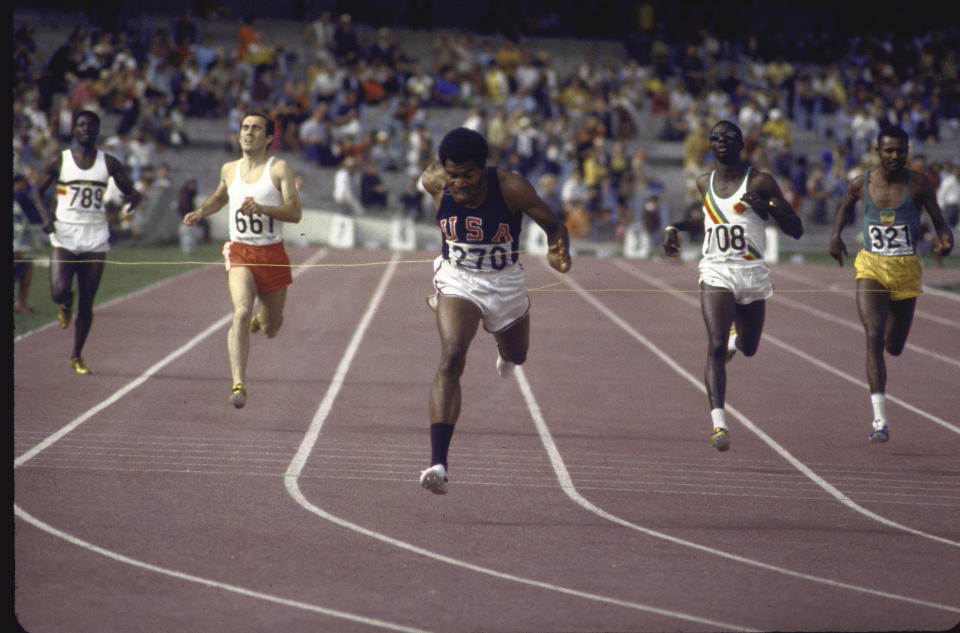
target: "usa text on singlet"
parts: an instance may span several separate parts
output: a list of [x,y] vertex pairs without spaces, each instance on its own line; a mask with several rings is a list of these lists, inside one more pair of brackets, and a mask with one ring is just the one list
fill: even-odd
[[442,258],[462,270],[477,272],[498,272],[518,262],[518,250],[523,214],[512,213],[504,202],[499,183],[496,167],[486,167],[487,193],[484,201],[475,208],[468,208],[454,201],[445,188],[436,215],[436,220],[442,231]]

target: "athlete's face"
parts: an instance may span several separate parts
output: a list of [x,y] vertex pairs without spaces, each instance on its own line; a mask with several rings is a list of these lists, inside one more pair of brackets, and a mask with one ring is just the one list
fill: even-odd
[[895,138],[887,136],[881,136],[877,149],[883,169],[888,172],[897,172],[901,170],[905,167],[909,153],[908,143],[903,138]]
[[456,163],[448,159],[443,166],[447,181],[447,189],[451,196],[457,203],[462,204],[473,202],[479,202],[478,197],[482,192],[484,181],[484,169],[473,162]]
[[91,145],[95,143],[99,134],[99,123],[93,117],[81,115],[76,120],[74,124],[73,133],[75,140],[82,145]]
[[718,124],[711,129],[708,139],[710,150],[719,161],[723,162],[731,160],[739,160],[741,151],[743,147],[743,140],[742,133],[736,128],[730,125]]
[[266,122],[263,117],[257,116],[248,116],[243,119],[241,123],[239,142],[242,150],[246,152],[263,150],[267,147],[269,137],[266,132]]

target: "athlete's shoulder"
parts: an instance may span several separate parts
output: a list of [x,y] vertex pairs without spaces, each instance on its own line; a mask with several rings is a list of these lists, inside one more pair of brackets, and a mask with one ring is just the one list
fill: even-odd
[[278,156],[273,156],[271,164],[271,172],[285,171],[290,168],[289,163],[284,159]]
[[237,167],[240,163],[240,159],[236,159],[238,160],[228,161],[223,164],[221,168],[221,178],[225,181],[229,182],[232,177],[236,171]]
[[505,198],[517,195],[527,196],[531,190],[534,190],[533,186],[528,179],[518,172],[496,167],[494,172],[496,177],[502,194]]
[[912,169],[908,169],[908,181],[911,188],[917,191],[933,191],[933,185],[925,173]]

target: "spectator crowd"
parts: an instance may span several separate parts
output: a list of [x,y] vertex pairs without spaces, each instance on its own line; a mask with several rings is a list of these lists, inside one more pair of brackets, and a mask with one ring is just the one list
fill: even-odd
[[[421,221],[432,216],[416,177],[433,157],[441,130],[433,127],[438,111],[484,134],[491,145],[491,163],[520,172],[532,181],[575,239],[622,240],[627,227],[640,221],[650,234],[699,203],[695,177],[711,168],[706,134],[713,123],[726,118],[742,127],[751,163],[774,173],[787,197],[810,224],[828,225],[849,179],[872,164],[871,145],[883,121],[899,124],[910,134],[915,169],[923,170],[936,186],[949,224],[957,225],[958,161],[925,161],[923,149],[960,138],[960,84],[957,65],[960,33],[955,25],[904,36],[867,32],[831,42],[831,56],[816,45],[816,33],[799,34],[793,46],[763,47],[753,39],[729,40],[705,28],[682,37],[654,25],[626,43],[622,59],[554,59],[521,36],[503,37],[442,28],[429,33],[429,54],[418,58],[402,45],[396,27],[356,25],[350,14],[319,11],[301,27],[301,41],[266,41],[254,16],[235,17],[218,11],[198,16],[186,9],[166,26],[112,29],[79,23],[51,53],[39,49],[31,23],[15,20],[13,36],[13,169],[30,187],[39,167],[69,141],[71,116],[82,108],[114,116],[118,122],[103,144],[126,164],[145,193],[159,182],[171,190],[163,203],[179,211],[196,191],[196,182],[169,183],[160,154],[192,147],[186,123],[192,119],[226,123],[225,151],[236,152],[241,114],[251,108],[268,112],[277,126],[273,149],[295,155],[311,168],[329,171],[335,207],[350,214],[402,213]],[[683,191],[670,190],[660,176],[662,167],[648,163],[646,144],[653,140],[682,147]],[[204,26],[215,20],[236,22],[234,39],[214,38]],[[817,151],[796,148],[796,134],[814,135],[822,141]]]

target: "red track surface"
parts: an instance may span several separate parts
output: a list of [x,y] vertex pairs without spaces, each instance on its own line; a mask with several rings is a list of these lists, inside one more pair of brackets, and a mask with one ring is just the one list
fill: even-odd
[[[888,363],[891,442],[881,446],[868,443],[870,412],[863,372],[863,338],[856,315],[851,270],[788,264],[773,267],[778,295],[768,303],[765,336],[756,358],[736,357],[728,367],[728,410],[733,448],[722,455],[709,447],[709,417],[701,380],[706,340],[695,291],[696,265],[579,257],[564,278],[530,255],[525,258],[533,305],[531,357],[513,380],[497,377],[492,337],[478,333],[463,381],[463,411],[451,450],[451,493],[437,497],[417,486],[418,472],[428,465],[427,396],[439,353],[435,325],[423,299],[430,291],[430,253],[405,253],[394,268],[385,252],[331,251],[314,266],[299,268],[279,338],[252,340],[246,409],[231,409],[226,348],[228,301],[223,270],[215,265],[99,308],[84,355],[94,374],[76,377],[66,363],[72,335],[50,326],[15,344],[15,608],[21,624],[31,633],[290,632],[397,630],[484,631],[946,630],[960,620],[960,301],[930,292],[921,297],[907,352]],[[924,271],[928,284],[957,277],[956,269]],[[317,250],[290,249],[301,264]]]

